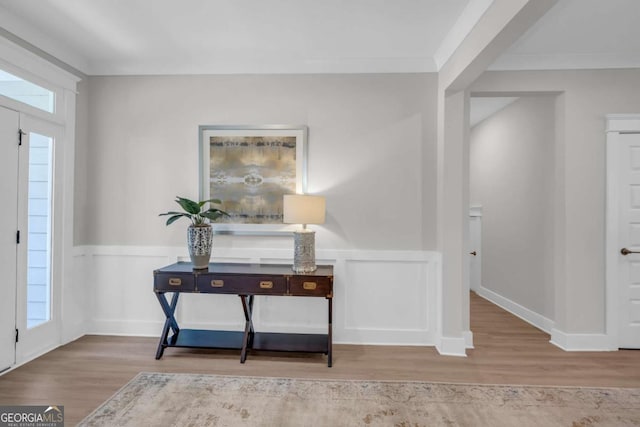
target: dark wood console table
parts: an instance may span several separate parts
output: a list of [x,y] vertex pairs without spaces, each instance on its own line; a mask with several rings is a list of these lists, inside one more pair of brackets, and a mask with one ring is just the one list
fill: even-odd
[[[241,349],[240,362],[245,363],[248,351],[252,349],[259,350],[307,352],[327,354],[328,366],[332,367],[332,322],[333,266],[319,266],[315,272],[302,274],[294,273],[289,265],[220,263],[210,263],[208,269],[194,269],[190,262],[179,262],[154,271],[154,290],[166,318],[155,357],[160,360],[166,347],[212,348]],[[328,334],[307,334],[255,332],[252,321],[254,297],[258,295],[324,297],[328,303]],[[174,316],[180,293],[233,294],[240,296],[245,319],[245,331],[232,331],[181,329]],[[167,293],[173,294],[170,301],[167,297]]]

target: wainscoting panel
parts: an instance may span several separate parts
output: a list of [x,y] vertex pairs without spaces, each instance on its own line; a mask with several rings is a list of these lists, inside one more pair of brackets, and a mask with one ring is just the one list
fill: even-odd
[[428,332],[430,310],[424,310],[428,303],[428,287],[426,281],[428,264],[424,262],[347,260],[343,293],[345,312],[344,332],[347,340],[358,341],[364,338],[366,341],[386,344],[388,340],[396,341],[401,340],[407,343],[420,342]]
[[265,297],[256,297],[254,313],[257,322],[253,323],[258,330],[266,330],[274,332],[281,332],[290,331],[294,329],[298,332],[309,333],[325,333],[328,329],[328,308],[327,299],[321,298],[287,297],[288,298],[263,296]]
[[[177,315],[176,318],[181,326],[185,328],[196,329],[205,329],[244,330],[244,317],[240,298],[236,295],[191,294],[180,294],[180,302],[176,311]],[[155,304],[161,309],[154,295]]]
[[87,271],[89,272],[87,283],[93,285],[89,297],[89,318],[93,328],[90,332],[102,334],[147,335],[159,335],[164,320],[164,316],[153,292],[153,280],[152,271],[159,265],[167,264],[166,256],[145,255],[123,251],[119,253],[104,253],[97,251],[91,254],[90,261]]
[[[333,335],[335,343],[408,345],[435,345],[437,253],[424,251],[368,251],[322,250],[317,252],[317,263],[334,265]],[[184,248],[166,247],[138,247],[84,246],[75,248],[77,276],[86,284],[87,334],[159,336],[165,318],[153,292],[153,270],[178,261],[188,259]],[[256,330],[278,332],[286,331],[308,333],[327,331],[328,306],[326,299],[318,298],[257,296],[254,308],[254,325]],[[234,295],[198,295],[182,294],[177,312],[177,319],[182,326],[188,328],[239,330],[245,328],[240,298]],[[212,261],[221,262],[275,263],[288,264],[292,262],[291,250],[267,249],[217,248]]]
[[70,269],[72,273],[70,280],[63,280],[62,336],[61,344],[65,344],[79,338],[86,333],[87,325],[87,309],[90,284],[88,282],[88,276],[84,273],[88,270],[86,266],[88,257],[83,252],[79,252],[74,247],[73,254],[73,267]]

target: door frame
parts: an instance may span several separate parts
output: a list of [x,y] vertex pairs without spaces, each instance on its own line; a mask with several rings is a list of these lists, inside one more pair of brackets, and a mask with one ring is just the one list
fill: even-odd
[[[470,278],[469,283],[469,289],[477,293],[479,292],[482,285],[481,275],[482,269],[481,264],[482,258],[481,242],[482,236],[481,232],[482,222],[482,206],[471,206],[469,210],[469,237],[470,249],[476,253],[475,255],[470,251],[469,255],[474,258],[469,258],[470,262],[469,271]],[[474,277],[477,279],[477,287],[472,286]],[[472,266],[475,264],[471,261],[475,261],[476,269],[474,270]],[[474,226],[477,229],[473,230]],[[478,233],[474,233],[475,230]]]
[[19,149],[18,140],[20,113],[0,105],[0,135],[8,139],[2,141],[2,160],[0,160],[2,171],[2,193],[5,199],[3,210],[2,240],[0,250],[2,261],[3,282],[2,287],[2,300],[0,306],[0,373],[10,370],[16,363],[16,345],[15,338],[17,302],[17,275],[18,255],[15,234],[17,230],[18,216]]
[[606,119],[606,231],[605,258],[606,283],[605,287],[606,311],[606,333],[610,350],[619,350],[619,331],[617,306],[619,297],[619,273],[618,266],[619,262],[618,231],[620,226],[619,221],[619,204],[620,200],[619,189],[619,166],[617,161],[620,147],[615,136],[621,133],[640,133],[640,114],[607,114]]
[[52,214],[61,218],[61,225],[56,237],[59,252],[57,257],[60,285],[58,297],[64,310],[61,314],[57,344],[52,347],[43,348],[34,353],[18,354],[17,350],[15,363],[6,373],[62,344],[69,342],[83,335],[85,331],[85,296],[83,287],[74,281],[73,261],[74,197],[74,172],[77,85],[82,78],[65,70],[18,44],[0,36],[0,67],[14,75],[52,90],[55,94],[55,109],[53,113],[39,110],[21,102],[0,95],[0,105],[31,117],[62,126],[63,130],[62,140],[63,148],[55,162],[55,178],[63,188],[58,196],[61,200],[61,210]]

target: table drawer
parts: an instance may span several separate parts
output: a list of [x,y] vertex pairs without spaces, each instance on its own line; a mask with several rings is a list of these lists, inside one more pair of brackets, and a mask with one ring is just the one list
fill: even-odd
[[281,295],[286,293],[286,278],[277,276],[241,276],[218,274],[220,275],[203,275],[198,277],[197,284],[197,288],[199,292],[208,293],[225,293],[255,295],[265,294],[263,295],[276,294]]
[[159,273],[154,276],[154,289],[158,291],[181,292],[195,292],[195,285],[194,276],[191,274],[181,274]]
[[289,280],[289,291],[291,295],[300,296],[326,296],[332,294],[332,281],[330,277],[302,276],[292,276]]

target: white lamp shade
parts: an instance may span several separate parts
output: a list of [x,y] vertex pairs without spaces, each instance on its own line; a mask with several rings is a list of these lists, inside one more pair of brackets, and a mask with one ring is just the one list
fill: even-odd
[[290,224],[323,224],[325,221],[325,208],[326,210],[325,198],[321,196],[301,195],[284,195],[283,202],[283,222]]

